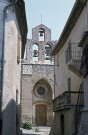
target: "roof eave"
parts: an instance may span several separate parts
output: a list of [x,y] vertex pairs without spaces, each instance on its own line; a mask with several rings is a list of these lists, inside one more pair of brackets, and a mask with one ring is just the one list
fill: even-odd
[[87,2],[87,0],[85,0],[85,2],[81,2],[80,0],[76,0],[76,1],[71,12],[66,24],[59,39],[57,43],[53,49],[51,53],[52,56],[54,56],[62,47],[66,41],[68,37],[76,22],[82,11],[84,7],[86,2]]
[[28,27],[27,26],[27,22],[25,8],[25,4],[24,0],[18,0],[17,4],[15,4],[16,14],[18,22],[19,27],[22,40],[22,54],[21,56],[23,59],[24,55],[25,48],[27,37]]

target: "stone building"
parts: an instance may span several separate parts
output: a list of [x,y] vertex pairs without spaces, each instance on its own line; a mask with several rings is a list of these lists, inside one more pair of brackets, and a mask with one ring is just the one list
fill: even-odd
[[26,56],[25,60],[22,61],[22,91],[21,96],[22,100],[21,119],[22,123],[24,123],[26,121],[31,121],[33,126],[51,126],[53,116],[52,107],[52,102],[54,91],[53,93],[54,85],[54,74],[53,59],[50,55],[50,52],[56,41],[51,41],[51,30],[47,27],[44,25],[42,24],[32,29],[32,39],[28,39],[27,41],[26,50]]
[[50,133],[50,135],[87,135],[88,133],[88,42],[88,0],[76,0],[76,1],[69,17],[61,35],[59,39],[52,52],[52,56],[54,56],[54,68],[55,78],[54,82],[55,86],[54,88],[55,97],[53,101],[53,110],[55,113],[52,126]]
[[21,73],[21,55],[23,59],[26,41],[27,31],[27,27],[25,11],[25,5],[23,0],[14,0],[16,1],[8,0],[0,0],[0,135],[19,135],[20,129],[20,91]]

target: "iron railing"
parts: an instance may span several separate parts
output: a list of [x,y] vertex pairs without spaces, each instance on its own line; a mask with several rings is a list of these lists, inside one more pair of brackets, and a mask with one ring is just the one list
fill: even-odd
[[71,59],[77,60],[81,60],[82,55],[82,51],[81,47],[78,47],[79,44],[78,43],[74,43],[70,42],[68,45],[68,47],[65,53],[66,63],[67,65],[68,61],[69,63]]
[[81,109],[84,105],[84,95],[83,82],[80,86],[79,92],[78,96],[77,103],[75,111],[75,116],[74,114],[75,118],[75,135],[77,134],[78,130],[78,126],[80,121],[81,113]]

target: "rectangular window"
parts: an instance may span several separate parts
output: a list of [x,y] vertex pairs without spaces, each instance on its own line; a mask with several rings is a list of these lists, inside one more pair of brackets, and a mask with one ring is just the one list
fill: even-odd
[[68,44],[68,47],[65,53],[65,62],[68,63],[72,57],[72,46],[71,39]]
[[21,47],[21,43],[20,38],[18,35],[17,44],[17,62],[20,63],[20,59],[21,55],[20,53],[22,53],[20,51]]
[[69,41],[68,46],[68,59],[70,60],[72,56],[72,47],[71,49],[72,45],[71,47],[71,41]]
[[57,66],[59,66],[59,56],[57,52]]
[[68,78],[68,91],[71,91],[71,78]]

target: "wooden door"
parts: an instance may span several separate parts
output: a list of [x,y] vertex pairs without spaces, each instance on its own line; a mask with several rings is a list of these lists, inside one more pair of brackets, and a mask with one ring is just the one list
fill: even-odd
[[46,126],[47,124],[47,106],[45,105],[36,105],[36,126]]

